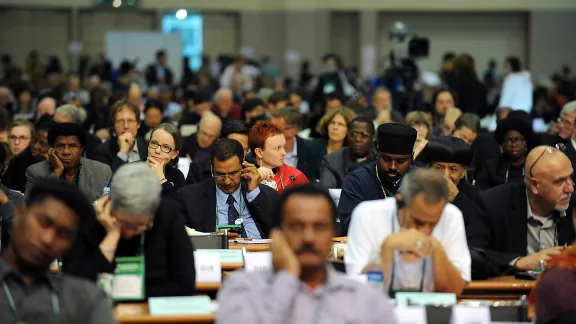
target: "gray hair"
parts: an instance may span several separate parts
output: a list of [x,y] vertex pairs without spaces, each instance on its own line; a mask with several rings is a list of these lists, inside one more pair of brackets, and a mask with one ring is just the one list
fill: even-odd
[[407,174],[404,178],[400,190],[400,194],[402,197],[406,206],[410,206],[417,194],[422,193],[424,194],[424,198],[427,203],[437,203],[443,200],[448,201],[449,191],[446,179],[442,173],[433,169],[419,169]]
[[120,210],[128,215],[135,216],[154,215],[160,204],[162,187],[160,181],[147,164],[143,162],[135,162],[126,164],[119,168],[114,175],[110,187],[110,192],[111,208]]
[[576,99],[575,101],[571,101],[565,104],[562,108],[560,114],[562,115],[576,113]]
[[86,111],[82,108],[77,107],[77,106],[67,104],[65,105],[60,106],[56,109],[56,113],[60,113],[68,117],[69,118],[71,123],[80,124],[81,124],[86,120],[87,116],[87,115]]

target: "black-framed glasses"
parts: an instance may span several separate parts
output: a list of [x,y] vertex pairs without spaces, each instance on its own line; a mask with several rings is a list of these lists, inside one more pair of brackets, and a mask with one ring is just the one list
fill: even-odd
[[227,178],[225,177],[229,177],[232,179],[236,179],[241,176],[241,171],[233,171],[235,172],[227,173],[217,173],[213,175],[213,178],[219,181],[223,181]]
[[173,151],[174,149],[167,145],[161,145],[157,142],[153,140],[151,140],[148,145],[150,149],[155,149],[159,147],[160,147],[161,151],[165,153],[169,153]]
[[365,132],[351,131],[352,132],[348,132],[348,136],[352,139],[354,140],[359,139],[365,139],[371,137],[371,135],[369,132]]
[[553,153],[555,148],[557,150],[558,150],[562,152],[565,152],[566,148],[565,144],[561,143],[558,143],[553,146],[547,146],[545,150],[541,153],[532,165],[529,170],[529,174],[532,179],[533,176],[532,171],[534,167],[542,157],[545,153]]

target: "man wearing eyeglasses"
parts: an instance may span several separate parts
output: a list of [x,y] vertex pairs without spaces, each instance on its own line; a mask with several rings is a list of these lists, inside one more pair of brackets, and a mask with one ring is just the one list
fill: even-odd
[[473,265],[473,271],[483,277],[497,276],[514,271],[525,271],[538,269],[541,264],[560,252],[564,246],[571,244],[575,237],[573,222],[569,208],[571,196],[574,190],[574,183],[571,178],[573,169],[569,159],[562,151],[563,146],[557,145],[556,147],[546,146],[538,146],[529,153],[526,160],[524,181],[512,182],[481,192],[475,196],[476,210],[467,229],[468,245],[480,251],[485,256],[484,260]]
[[25,175],[27,180],[25,192],[27,197],[35,181],[41,178],[52,177],[57,177],[74,184],[81,190],[90,201],[94,201],[102,195],[103,189],[112,177],[112,172],[109,166],[93,160],[81,158],[86,145],[86,130],[81,126],[74,123],[55,123],[50,130],[48,134],[48,141],[51,148],[48,154],[48,159],[39,163],[34,164],[27,168]]
[[325,156],[321,161],[320,170],[320,183],[324,188],[331,189],[337,189],[342,188],[344,177],[359,166],[375,161],[372,152],[372,143],[375,131],[373,122],[370,118],[361,116],[354,119],[349,123],[348,127],[349,131],[347,136],[348,146]]
[[94,155],[94,159],[110,166],[113,172],[125,163],[141,161],[145,161],[147,157],[147,142],[142,138],[136,136],[140,127],[140,109],[128,100],[120,100],[113,105],[111,109],[111,122],[115,136],[107,140],[96,149]]
[[259,239],[268,237],[272,222],[271,208],[273,200],[277,197],[276,191],[267,186],[260,184],[260,174],[254,165],[244,161],[244,151],[242,145],[236,140],[226,138],[216,141],[211,152],[212,178],[182,188],[178,193],[182,207],[182,213],[187,216],[187,226],[201,232],[215,232],[225,228],[233,227],[236,233],[248,238]]

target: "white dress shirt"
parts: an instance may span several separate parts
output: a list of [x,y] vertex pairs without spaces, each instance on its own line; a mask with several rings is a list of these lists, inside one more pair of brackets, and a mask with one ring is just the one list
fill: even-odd
[[533,86],[530,73],[526,71],[521,72],[511,73],[505,77],[502,88],[501,96],[499,101],[498,108],[508,107],[514,110],[522,110],[529,113],[531,112],[533,103]]
[[[358,205],[353,211],[347,239],[347,249],[344,260],[347,274],[352,275],[360,274],[364,268],[380,255],[380,247],[386,237],[397,231],[399,227],[396,215],[396,201],[393,197],[381,200],[365,201]],[[448,258],[460,272],[463,279],[469,283],[471,279],[471,258],[467,243],[463,217],[461,211],[449,202],[444,209],[440,219],[432,234],[441,244]],[[394,289],[410,288],[414,285],[419,285],[422,278],[422,261],[414,265],[399,264],[395,253]],[[424,291],[430,292],[434,290],[434,272],[432,261],[429,257],[426,262],[424,282]]]

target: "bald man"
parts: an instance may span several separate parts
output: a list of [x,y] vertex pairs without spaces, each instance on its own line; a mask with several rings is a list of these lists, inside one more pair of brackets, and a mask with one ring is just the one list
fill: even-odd
[[191,162],[208,157],[210,153],[213,144],[220,136],[222,125],[222,120],[213,113],[207,112],[202,117],[199,124],[198,131],[190,136],[186,137],[183,141],[182,149],[180,151],[180,156],[186,156]]
[[467,229],[468,243],[474,256],[474,250],[486,257],[473,260],[473,272],[482,277],[498,276],[503,274],[538,269],[541,260],[545,262],[560,252],[561,248],[572,243],[575,236],[571,212],[567,212],[574,189],[574,183],[571,178],[573,169],[569,159],[562,151],[550,146],[538,146],[529,153],[526,161],[524,181],[513,181],[482,192],[475,197],[475,212]]

